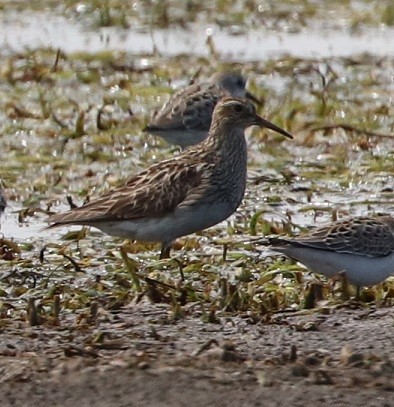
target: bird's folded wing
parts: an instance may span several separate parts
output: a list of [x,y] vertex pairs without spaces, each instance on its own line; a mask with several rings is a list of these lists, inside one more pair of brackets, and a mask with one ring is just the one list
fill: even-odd
[[181,90],[173,95],[170,99],[163,107],[153,118],[148,125],[146,130],[163,130],[190,129],[209,130],[213,111],[216,104],[220,99],[228,94],[216,85],[211,85],[208,87],[203,87],[200,85],[195,85],[188,88]]
[[187,163],[173,159],[158,164],[127,180],[126,184],[110,191],[93,201],[82,206],[69,211],[51,216],[48,220],[55,226],[62,224],[88,224],[92,222],[126,220],[147,217],[160,217],[172,212],[187,199],[192,190],[201,187],[204,182],[204,166],[196,164]]
[[349,220],[348,224],[340,224],[323,228],[307,236],[302,236],[292,239],[280,238],[272,240],[272,244],[288,244],[341,253],[357,254],[372,257],[379,257],[388,255],[394,250],[392,233],[389,227],[378,220],[365,223],[355,220]]

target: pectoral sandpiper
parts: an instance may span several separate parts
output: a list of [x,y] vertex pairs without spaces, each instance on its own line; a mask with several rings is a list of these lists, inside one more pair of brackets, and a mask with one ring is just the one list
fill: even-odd
[[49,218],[50,227],[72,224],[93,226],[108,234],[141,241],[162,242],[161,257],[168,257],[173,240],[177,238],[212,226],[228,218],[238,207],[243,199],[246,181],[247,149],[244,133],[245,129],[254,125],[271,129],[287,137],[292,138],[290,134],[273,124],[258,116],[252,102],[233,98],[224,98],[216,105],[209,134],[205,141],[174,158],[155,164],[138,174],[128,179],[124,185],[108,192],[91,202],[67,212],[54,215]]
[[394,218],[389,216],[381,216],[379,217],[357,217],[335,222],[331,225],[320,228],[306,235],[294,238],[276,237],[269,240],[271,250],[281,253],[303,264],[312,271],[331,277],[343,272],[349,282],[359,287],[373,285],[383,281],[391,275],[394,275]]
[[254,96],[245,89],[246,84],[246,80],[241,74],[234,72],[215,73],[207,82],[199,84],[194,84],[180,90],[171,96],[167,103],[154,115],[144,130],[164,138],[167,142],[185,147],[199,143],[207,137],[210,128],[214,107],[221,98],[228,96],[239,98],[248,98],[256,103],[260,103]]

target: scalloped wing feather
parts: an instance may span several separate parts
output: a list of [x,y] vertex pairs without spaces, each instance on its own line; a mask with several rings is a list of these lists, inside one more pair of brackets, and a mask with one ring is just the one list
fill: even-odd
[[209,130],[211,122],[213,110],[217,103],[221,98],[229,95],[227,91],[214,84],[210,85],[203,84],[201,85],[193,85],[175,93],[157,114],[151,120],[146,129],[148,130],[164,130],[189,129]]
[[293,239],[284,239],[278,238],[283,242],[305,246],[322,250],[326,250],[341,253],[346,253],[357,254],[372,257],[380,257],[388,255],[394,251],[394,226],[388,221],[387,223],[384,219],[374,218],[356,218],[345,221],[337,222],[336,224],[322,228],[311,234],[305,237],[301,236]]

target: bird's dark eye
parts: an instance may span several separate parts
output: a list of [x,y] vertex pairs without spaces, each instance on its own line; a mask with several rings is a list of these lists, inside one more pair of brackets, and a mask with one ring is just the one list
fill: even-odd
[[242,107],[242,106],[238,104],[234,106],[234,110],[237,112],[241,112],[243,108]]
[[244,85],[243,79],[241,78],[240,77],[237,81],[237,85],[240,87],[243,87]]

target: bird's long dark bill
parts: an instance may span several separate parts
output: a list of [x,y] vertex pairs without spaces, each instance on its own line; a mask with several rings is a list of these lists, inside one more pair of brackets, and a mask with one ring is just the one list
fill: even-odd
[[270,129],[287,137],[291,139],[293,139],[293,136],[284,130],[272,123],[258,116],[256,119],[256,123],[255,124],[261,127],[264,127]]
[[263,102],[256,97],[251,93],[247,91],[246,90],[245,97],[248,99],[252,101],[258,105],[261,106],[263,105]]

